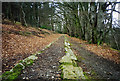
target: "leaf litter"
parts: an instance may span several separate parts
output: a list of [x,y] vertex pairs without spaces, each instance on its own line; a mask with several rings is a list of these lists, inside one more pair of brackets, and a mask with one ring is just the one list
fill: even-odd
[[22,60],[27,57],[38,51],[43,49],[47,45],[61,36],[63,34],[57,34],[56,32],[56,34],[51,31],[43,29],[38,29],[31,27],[26,28],[26,27],[15,25],[7,25],[3,24],[2,27],[2,72],[8,71],[9,70],[17,63],[21,60]]
[[[114,61],[115,63],[120,64],[120,52],[116,50],[113,50],[108,46],[106,44],[103,44],[103,45],[97,45],[97,44],[88,44],[87,41],[84,41],[84,40],[78,39],[79,38],[71,37],[69,36],[73,40],[77,42],[79,42],[82,48],[82,47],[94,53],[95,54],[109,60]],[[67,35],[68,36],[68,35]]]

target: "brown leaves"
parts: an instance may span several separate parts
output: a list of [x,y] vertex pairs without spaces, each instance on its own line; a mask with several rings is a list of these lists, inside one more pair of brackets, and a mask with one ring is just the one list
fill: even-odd
[[83,47],[92,52],[98,55],[99,56],[104,57],[102,58],[108,59],[117,63],[118,65],[120,62],[120,57],[119,52],[115,50],[111,50],[111,48],[107,46],[104,45],[102,46],[99,45],[99,46],[96,44],[86,44],[87,41],[84,41],[77,38],[72,37],[73,40],[80,43],[82,46]]
[[98,46],[95,44],[87,44],[85,48],[93,52],[99,56],[103,56],[102,57],[113,61],[117,63],[120,63],[120,56],[118,51],[112,50],[109,48],[103,48],[102,46]]
[[[17,59],[12,61],[14,62],[11,61],[12,65],[18,61],[23,59],[23,58],[27,57],[32,54],[39,50],[44,48],[47,45],[53,41],[57,39],[56,38],[60,37],[62,35],[58,34],[49,34],[51,35],[47,34],[46,35],[42,34],[39,34],[45,37],[41,37],[34,35],[28,36],[20,35],[13,33],[5,33],[3,32],[2,35],[3,33],[2,37],[3,41],[2,39],[2,54],[3,64],[6,64],[8,61],[8,65],[10,65],[9,63],[12,58]],[[18,28],[12,25],[2,25],[3,31],[8,31],[14,30],[19,31],[27,31],[31,32],[29,31],[33,30],[37,32],[39,32],[43,31],[41,28],[41,31],[36,30],[38,29],[32,28],[31,27],[29,28],[19,27]],[[6,68],[8,68],[7,65]],[[5,70],[5,68],[2,69]],[[47,29],[46,31],[48,31]]]

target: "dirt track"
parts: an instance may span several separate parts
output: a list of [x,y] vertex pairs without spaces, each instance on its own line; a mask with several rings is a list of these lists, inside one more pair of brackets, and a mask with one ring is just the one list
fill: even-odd
[[[61,72],[62,71],[58,71],[59,69],[60,64],[59,61],[64,54],[65,54],[64,51],[64,36],[63,36],[59,38],[59,40],[54,43],[48,48],[45,50],[44,51],[42,54],[38,55],[38,58],[33,65],[26,68],[19,77],[18,80],[24,79],[29,80],[47,81],[48,80],[61,80],[60,76]],[[68,40],[72,43],[72,47],[71,47],[73,51],[76,51],[77,55],[81,57],[83,59],[79,59],[80,61],[79,66],[81,66],[82,67],[84,72],[88,71],[89,70],[89,71],[88,75],[93,76],[95,80],[96,79],[104,79],[106,81],[106,80],[115,81],[119,81],[120,79],[120,65],[116,64],[113,63],[115,62],[110,61],[98,56],[91,52],[86,50],[80,46],[80,44],[70,39]],[[92,75],[92,71],[90,71],[90,70],[94,70],[96,74]]]
[[[81,44],[77,42],[70,39],[69,40],[72,44],[72,49],[76,51],[78,55],[79,56],[83,59],[81,59],[81,64],[82,64],[86,66],[87,69],[91,69],[94,70],[99,77],[96,76],[96,79],[119,79],[120,81],[120,65],[119,64],[115,64],[115,63],[109,60],[103,58],[99,56],[98,56],[95,54],[81,47]],[[81,66],[83,65],[79,65]]]
[[59,65],[59,60],[63,57],[64,53],[64,37],[62,37],[64,36],[60,37],[58,41],[57,41],[44,51],[42,54],[38,55],[38,58],[33,65],[28,67],[24,70],[23,71],[21,75],[19,76],[19,80],[24,78],[25,79],[33,80],[37,80],[41,81],[53,79],[56,80],[60,80],[60,75],[61,71],[57,71],[59,70],[60,63]]

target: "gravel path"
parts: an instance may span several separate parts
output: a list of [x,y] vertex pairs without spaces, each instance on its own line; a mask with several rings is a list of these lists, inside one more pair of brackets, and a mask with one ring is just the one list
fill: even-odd
[[[80,43],[76,43],[78,42],[71,40],[73,39],[69,39],[69,40],[72,44],[72,47],[71,48],[76,51],[77,51],[78,55],[82,57],[84,59],[80,61],[82,62],[81,63],[85,64],[85,65],[88,69],[91,68],[101,77],[99,79],[114,79],[112,80],[115,81],[119,80],[120,81],[120,63],[119,65],[114,63],[115,62],[113,62],[109,60],[107,60],[99,56],[98,56],[95,54],[91,52],[86,50],[80,46]],[[98,78],[96,76],[97,80]],[[117,80],[114,80],[115,79]]]
[[59,68],[60,64],[59,61],[63,56],[65,54],[64,51],[64,36],[62,36],[58,39],[60,40],[58,40],[54,43],[48,48],[45,50],[44,51],[42,54],[38,55],[37,54],[38,58],[32,66],[29,66],[23,70],[22,74],[18,77],[17,81],[19,80],[22,81],[22,79],[30,80],[39,81],[46,81],[51,80],[49,81],[54,80],[61,80],[60,76],[61,72],[60,70],[59,72]]

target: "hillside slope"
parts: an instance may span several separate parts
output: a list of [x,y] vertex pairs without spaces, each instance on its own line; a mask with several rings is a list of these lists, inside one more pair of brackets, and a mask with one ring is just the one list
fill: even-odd
[[112,61],[117,64],[120,64],[120,52],[119,51],[112,48],[108,46],[104,43],[103,45],[91,44],[90,44],[86,41],[73,37],[67,36],[72,39],[77,43],[79,43],[80,47],[81,47],[89,51],[90,52],[92,52],[97,55],[105,59]]
[[44,29],[29,27],[27,27],[27,28],[20,25],[12,25],[8,24],[10,25],[3,24],[2,27],[2,68],[3,72],[10,70],[13,66],[21,60],[38,51],[42,49],[47,45],[57,38],[61,36],[60,34],[55,34],[54,32]]

